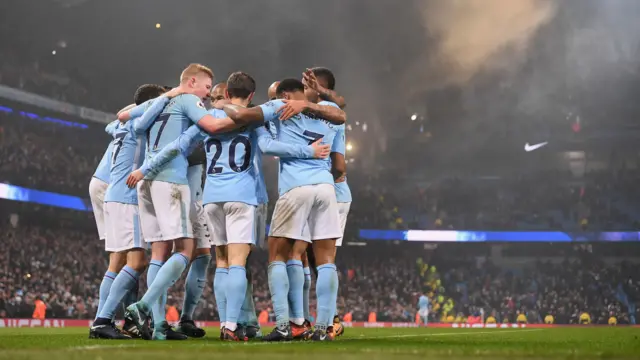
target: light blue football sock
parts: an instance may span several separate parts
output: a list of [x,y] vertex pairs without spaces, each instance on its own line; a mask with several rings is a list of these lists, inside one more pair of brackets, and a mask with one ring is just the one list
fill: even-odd
[[[336,286],[335,289],[334,294],[332,295],[335,300],[333,310],[331,316],[331,321],[333,324],[333,319],[338,313],[337,306],[337,302],[338,296],[339,286]],[[338,280],[339,282],[339,278],[337,268],[336,271],[336,276],[338,276]]]
[[252,278],[249,270],[247,270],[247,289],[245,295],[244,301],[242,305],[240,316],[237,322],[245,326],[250,326],[259,327],[255,306],[253,295],[253,291]]
[[106,319],[113,319],[118,306],[129,293],[137,288],[139,275],[137,272],[128,266],[125,266],[116,277],[111,286],[111,289],[108,297],[98,317]]
[[269,264],[268,269],[268,277],[269,287],[271,295],[273,307],[275,313],[277,326],[280,327],[285,327],[289,326],[289,316],[288,301],[289,283],[287,271],[285,262],[275,261]]
[[213,285],[215,298],[219,316],[221,325],[221,327],[225,325],[227,317],[226,316],[227,301],[226,296],[226,281],[228,277],[229,269],[225,268],[216,268]]
[[[174,253],[165,263],[160,269],[147,291],[140,301],[142,304],[154,304],[160,300],[161,301],[173,283],[178,280],[189,263],[189,259],[180,253]],[[154,311],[154,328],[159,329],[162,323],[167,318],[164,314],[164,305],[162,304],[162,314],[158,314],[157,318]]]
[[136,282],[135,287],[132,289],[127,293],[122,301],[123,308],[126,312],[126,308],[132,304],[138,301],[138,296],[139,286],[138,282]]
[[247,284],[246,271],[245,267],[241,266],[230,266],[228,276],[226,283],[226,296],[227,300],[226,321],[226,328],[232,331],[236,330],[239,317],[246,293]]
[[310,313],[309,301],[309,297],[311,285],[311,273],[309,267],[306,267],[303,269],[304,273],[303,296],[303,308],[304,316],[305,320],[311,320]]
[[302,325],[304,322],[304,298],[303,294],[304,282],[304,274],[303,265],[300,260],[290,260],[286,262],[287,268],[287,272],[289,283],[288,301],[289,303],[289,317],[292,322],[298,325]]
[[335,264],[325,264],[317,267],[318,273],[316,286],[317,306],[317,319],[315,325],[316,329],[324,331],[332,322],[332,314],[335,308],[335,304],[336,300],[335,295],[338,284],[338,278]]
[[212,255],[200,255],[192,261],[185,283],[185,294],[181,316],[181,320],[193,320],[193,314],[202,296],[203,291],[206,285],[206,281],[207,269]]
[[98,308],[96,314],[96,320],[99,316],[109,295],[112,284],[117,276],[117,273],[112,272],[108,271],[104,274],[99,290],[99,299]]
[[[147,288],[150,288],[158,273],[161,268],[164,264],[164,262],[157,260],[151,260],[148,268],[147,275]],[[151,309],[152,313],[153,319],[159,319],[163,320],[165,317],[165,309],[162,303],[162,300],[159,300],[149,305]]]

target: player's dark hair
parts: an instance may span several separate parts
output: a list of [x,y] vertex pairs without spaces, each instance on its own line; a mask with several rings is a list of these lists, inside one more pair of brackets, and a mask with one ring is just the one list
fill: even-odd
[[256,88],[256,84],[254,79],[248,74],[243,72],[233,72],[227,80],[227,91],[230,98],[239,98],[244,99],[248,98],[250,94],[255,92]]
[[173,87],[165,85],[163,85],[162,88],[164,88],[165,92],[167,92],[171,90],[172,90]]
[[297,91],[304,92],[304,85],[300,80],[292,78],[288,78],[281,81],[276,90],[277,97],[281,98],[284,92],[295,92]]
[[247,106],[247,108],[251,108],[255,107],[255,104],[251,103],[250,102]]
[[323,80],[327,82],[327,87],[330,91],[335,89],[335,77],[331,70],[327,68],[321,67],[316,67],[311,69],[315,76],[319,79],[325,79]]
[[153,99],[165,93],[166,91],[163,86],[152,84],[146,84],[139,87],[136,91],[134,97],[134,101],[137,106],[151,99]]

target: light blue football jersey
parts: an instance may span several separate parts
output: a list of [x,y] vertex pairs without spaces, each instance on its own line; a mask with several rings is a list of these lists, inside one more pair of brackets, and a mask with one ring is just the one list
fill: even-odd
[[[237,138],[239,130],[225,134],[215,135],[208,135],[197,126],[193,125],[174,141],[166,146],[154,156],[148,157],[140,169],[146,178],[153,179],[156,173],[174,159],[179,153],[186,156],[204,139],[211,138],[220,141],[220,153],[216,158],[217,145],[214,140],[209,143],[205,142],[205,149],[207,156],[205,187],[203,202],[236,201],[247,202],[231,193],[236,190],[224,190],[230,192],[225,197],[233,196],[234,200],[214,200],[220,198],[220,192],[215,190],[217,185],[206,185],[210,183],[217,183],[229,178],[229,182],[223,186],[227,188],[238,179],[230,172],[231,160],[226,160],[230,154],[232,142],[225,143],[226,153],[222,153],[222,139],[229,137]],[[267,203],[266,188],[261,170],[261,159],[257,159],[262,153],[283,158],[291,157],[302,158],[313,158],[314,150],[312,146],[308,145],[287,144],[275,140],[274,136],[263,126],[258,126],[249,133],[246,129],[242,129],[249,138],[253,151],[251,160],[253,165],[253,171],[249,174],[255,177],[253,181],[255,190],[255,198],[258,204]],[[239,148],[242,152],[245,146],[239,142],[234,144],[234,156],[238,158],[233,160],[237,167],[238,163],[244,164],[245,153],[235,154]],[[207,112],[217,118],[227,117],[223,110],[212,109]],[[227,172],[221,172],[229,175],[225,176],[217,176],[220,164],[225,164]],[[245,187],[250,182],[244,177]],[[247,193],[245,188],[238,190],[242,193]],[[223,155],[227,157],[221,161],[220,159]],[[240,175],[247,176],[242,171]],[[210,175],[216,177],[210,180]],[[210,191],[214,191],[214,193],[207,195]],[[211,168],[212,174],[208,173]]]
[[[335,127],[337,132],[331,147],[331,152],[336,152],[346,156],[346,134],[345,132],[346,128],[344,124],[340,125],[335,125]],[[352,202],[352,195],[349,186],[345,177],[345,181],[338,183],[334,183],[335,190],[336,194],[337,202],[341,203],[345,203]],[[324,105],[333,106],[339,108],[339,106],[332,102],[325,101],[321,101],[318,105]]]
[[[207,157],[205,188],[203,199],[204,204],[219,202],[242,202],[254,206],[258,204],[257,191],[257,183],[260,175],[259,170],[254,165],[254,159],[258,146],[257,137],[253,130],[255,126],[246,126],[239,129],[226,133],[210,135],[205,139],[205,150]],[[216,118],[226,118],[226,112],[213,108],[210,112]]]
[[113,142],[110,142],[102,157],[101,161],[99,163],[93,176],[94,177],[106,183],[109,183],[109,170],[111,166],[111,161],[113,145],[112,146]]
[[418,306],[420,310],[425,310],[429,308],[429,300],[427,296],[423,295],[422,295],[419,297]]
[[[337,132],[336,126],[322,119],[311,117],[305,114],[299,114],[286,121],[280,121],[277,110],[285,104],[280,100],[273,100],[261,105],[264,120],[274,127],[279,141],[290,144],[309,145],[319,139],[324,144],[332,144]],[[294,188],[307,185],[324,184],[334,184],[333,177],[330,171],[330,159],[316,159],[280,158],[279,182],[278,186],[280,195],[285,193]]]
[[257,169],[258,175],[256,186],[256,192],[257,200],[258,204],[268,204],[268,194],[264,177],[264,174],[262,170],[262,159],[263,153],[259,145],[253,160],[254,164],[252,165]]
[[126,183],[128,177],[137,166],[143,157],[144,147],[143,139],[137,135],[134,129],[134,124],[137,119],[133,119],[124,124],[119,125],[113,133],[114,139],[112,143],[113,145],[112,165],[110,171],[110,181],[105,196],[105,202],[115,202],[138,205],[136,188],[129,188]]
[[138,118],[142,117],[144,113],[153,103],[153,102],[160,97],[152,99],[151,99],[141,104],[140,104],[129,110],[129,115],[130,119]]
[[[111,141],[106,149],[100,162],[99,163],[93,176],[94,177],[108,184],[109,182],[111,164],[112,156],[113,145],[113,141]],[[105,127],[105,131],[112,136],[115,130],[120,122],[117,119],[109,124]]]
[[[136,127],[140,129],[146,129],[147,140],[146,155],[148,159],[158,154],[162,149],[176,140],[194,123],[196,123],[208,113],[198,96],[190,94],[183,94],[169,100],[164,96],[155,99],[152,105],[147,109]],[[179,151],[172,160],[161,168],[153,178],[153,180],[188,185],[187,174],[188,163],[185,154]]]

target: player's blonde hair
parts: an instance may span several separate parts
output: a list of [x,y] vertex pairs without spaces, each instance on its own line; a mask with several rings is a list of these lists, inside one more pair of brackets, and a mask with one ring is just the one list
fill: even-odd
[[213,80],[214,79],[214,75],[211,69],[201,64],[193,63],[185,68],[181,74],[180,79],[181,84],[189,79],[189,78],[194,77],[200,74],[204,74]]

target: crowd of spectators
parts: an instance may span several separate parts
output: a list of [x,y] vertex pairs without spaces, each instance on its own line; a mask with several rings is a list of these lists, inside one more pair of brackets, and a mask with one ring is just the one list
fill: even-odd
[[[93,220],[84,213],[69,211],[52,211],[47,207],[32,209],[30,204],[3,202],[4,205],[25,209],[21,214],[4,214],[0,223],[0,231],[4,236],[0,246],[0,317],[30,317],[33,310],[33,303],[38,297],[48,305],[47,316],[54,318],[89,318],[95,314],[99,286],[107,266],[107,259],[103,247],[92,228]],[[353,313],[355,319],[362,319],[372,311],[378,313],[378,319],[393,321],[408,321],[412,320],[415,294],[407,289],[417,290],[420,285],[413,263],[397,264],[396,259],[373,254],[364,259],[353,251],[346,251],[339,261],[341,282],[340,308]],[[250,266],[252,273],[256,306],[258,311],[271,309],[267,277],[267,257],[264,251],[258,250],[252,256]],[[196,311],[196,317],[203,320],[218,319],[210,280],[204,291],[203,300]],[[184,284],[184,277],[171,288],[167,303],[181,309]],[[145,291],[145,277],[140,282],[140,290]],[[214,264],[211,265],[209,279],[213,279]],[[313,300],[311,306],[316,306]]]
[[375,184],[355,184],[351,187],[354,194],[353,212],[358,214],[356,221],[361,228],[393,229],[466,230],[534,230],[601,231],[634,230],[640,228],[637,218],[640,212],[637,207],[638,191],[635,185],[640,177],[638,170],[602,170],[586,174],[579,180],[567,172],[555,171],[542,171],[488,180],[477,179],[472,177],[444,179],[432,182],[424,186],[387,186],[383,183]]
[[104,125],[96,124],[89,124],[87,128],[68,127],[53,123],[40,121],[22,115],[20,109],[14,107],[11,112],[0,109],[0,169],[0,182],[42,190],[74,195],[87,196],[88,192],[88,183],[110,140],[104,131]]
[[640,282],[632,264],[624,263],[606,264],[595,257],[587,257],[581,256],[554,262],[548,260],[531,263],[522,268],[512,269],[497,266],[489,262],[471,264],[462,262],[443,270],[441,282],[448,285],[445,293],[456,305],[451,312],[437,314],[435,318],[444,321],[455,321],[459,314],[466,316],[483,313],[487,319],[490,315],[499,323],[503,322],[514,323],[520,320],[518,316],[525,316],[527,323],[541,323],[551,314],[554,323],[563,324],[579,324],[581,315],[585,313],[589,314],[590,322],[596,324],[607,324],[611,317],[616,318],[618,324],[635,323],[639,314],[635,305],[640,299]]
[[[552,315],[557,323],[577,323],[580,314],[589,312],[593,323],[604,323],[614,315],[620,324],[635,322],[637,315],[635,305],[640,299],[640,279],[631,264],[605,263],[593,253],[589,256],[571,251],[563,254],[561,260],[529,262],[522,266],[498,265],[486,260],[486,256],[461,255],[459,248],[441,245],[435,249],[425,249],[417,244],[374,243],[363,247],[343,247],[338,257],[340,283],[339,310],[341,314],[351,313],[353,321],[367,321],[371,313],[375,313],[377,321],[414,322],[418,295],[425,293],[430,297],[432,305],[431,321],[451,322],[482,313],[487,317],[492,316],[499,322],[515,322],[523,313],[529,323],[541,323],[547,315]],[[47,306],[47,318],[91,318],[95,314],[100,283],[107,266],[107,258],[95,233],[93,220],[88,213],[3,201],[0,225],[3,240],[0,244],[0,317],[31,317],[36,299],[42,299]],[[273,317],[267,281],[267,255],[259,249],[252,256],[250,263],[257,312],[266,311]],[[218,320],[212,288],[214,265],[212,262],[202,301],[196,310],[196,319]],[[184,277],[170,289],[168,304],[181,310],[184,285]],[[522,253],[530,253],[531,244],[514,245]],[[141,293],[146,289],[144,276],[139,283]],[[315,308],[315,296],[312,285],[311,308]],[[488,254],[488,246],[478,253]]]

